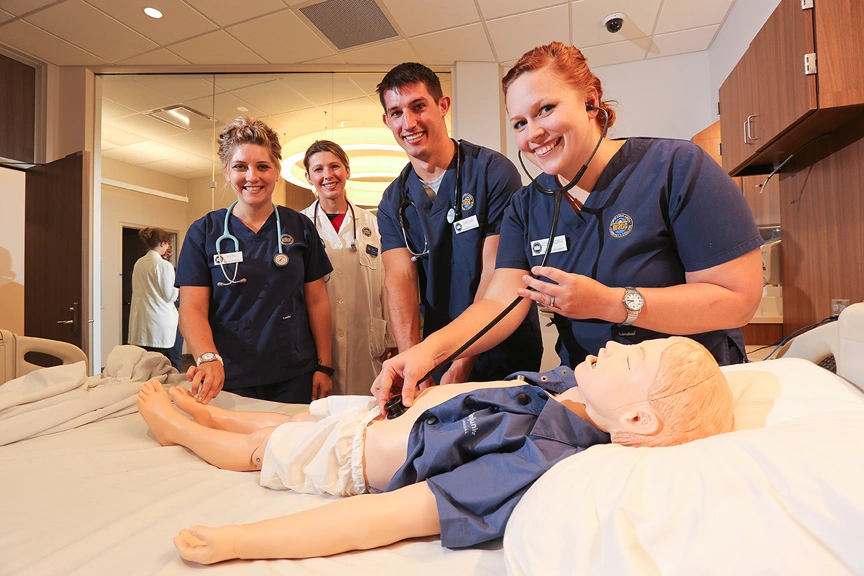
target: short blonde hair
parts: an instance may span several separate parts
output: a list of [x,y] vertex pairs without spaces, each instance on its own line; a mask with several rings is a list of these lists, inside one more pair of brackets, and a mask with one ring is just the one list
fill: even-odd
[[244,144],[253,144],[262,146],[270,151],[271,160],[279,172],[281,168],[281,146],[278,135],[275,131],[262,121],[244,116],[238,116],[225,126],[218,138],[219,149],[218,154],[222,163],[223,170],[227,170],[230,161],[237,147]]
[[679,444],[732,430],[734,424],[732,395],[727,381],[713,356],[705,347],[690,338],[673,337],[674,342],[662,352],[658,372],[648,394],[648,400],[662,421],[662,427],[658,434],[649,436],[628,432],[618,432],[613,435],[613,442],[627,445],[650,446],[666,446]]

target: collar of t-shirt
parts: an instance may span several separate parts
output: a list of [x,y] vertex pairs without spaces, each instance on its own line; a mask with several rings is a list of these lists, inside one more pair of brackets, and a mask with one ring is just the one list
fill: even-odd
[[345,213],[337,214],[330,214],[328,213],[326,214],[336,232],[340,231],[343,221],[344,223]]
[[435,202],[434,201],[444,177],[446,174],[446,169],[439,177],[431,181],[420,180],[425,190],[431,201]]

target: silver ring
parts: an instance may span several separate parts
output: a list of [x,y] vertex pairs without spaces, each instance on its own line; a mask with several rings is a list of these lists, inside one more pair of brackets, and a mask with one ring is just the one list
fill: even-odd
[[555,307],[555,298],[554,296],[550,296],[549,308],[554,307]]

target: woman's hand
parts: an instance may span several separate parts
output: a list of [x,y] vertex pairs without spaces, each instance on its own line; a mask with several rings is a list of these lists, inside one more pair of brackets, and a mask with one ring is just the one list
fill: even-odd
[[198,366],[191,366],[187,372],[187,379],[191,384],[192,393],[200,403],[207,404],[220,393],[224,385],[225,378],[224,367],[220,361],[214,360],[215,361],[205,362]]
[[194,526],[188,529],[182,529],[174,539],[174,545],[181,557],[185,560],[196,562],[202,564],[212,564],[226,560],[238,558],[235,546],[236,537],[239,526],[225,526],[217,528],[211,528],[203,526]]
[[332,376],[316,370],[313,374],[312,393],[312,399],[315,400],[327,397],[331,394],[333,386],[332,381]]
[[375,380],[370,391],[376,398],[382,414],[387,414],[383,407],[391,397],[401,394],[403,405],[407,407],[412,406],[417,390],[422,390],[435,384],[431,377],[421,383],[417,381],[435,367],[434,361],[421,351],[422,345],[417,345],[383,363],[382,371]]
[[[556,268],[536,266],[531,269],[535,276],[548,278],[554,282],[547,282],[525,275],[521,278],[527,287],[518,289],[519,295],[532,300],[558,314],[572,319],[599,319],[611,322],[623,322],[626,318],[625,307],[620,303],[623,290],[610,288],[589,277],[577,274],[568,273]],[[622,293],[616,296],[616,291]]]

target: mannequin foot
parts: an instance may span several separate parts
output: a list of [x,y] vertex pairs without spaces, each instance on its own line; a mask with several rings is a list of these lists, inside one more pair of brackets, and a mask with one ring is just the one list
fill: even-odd
[[215,420],[212,415],[209,406],[198,402],[189,390],[181,386],[175,386],[170,388],[168,392],[174,403],[179,409],[189,414],[198,423],[204,426],[212,428],[217,428]]
[[150,380],[144,384],[139,393],[138,400],[138,406],[139,412],[162,446],[169,446],[177,444],[172,439],[172,434],[181,426],[189,421],[174,408],[168,395],[165,391],[161,383],[156,380]]

